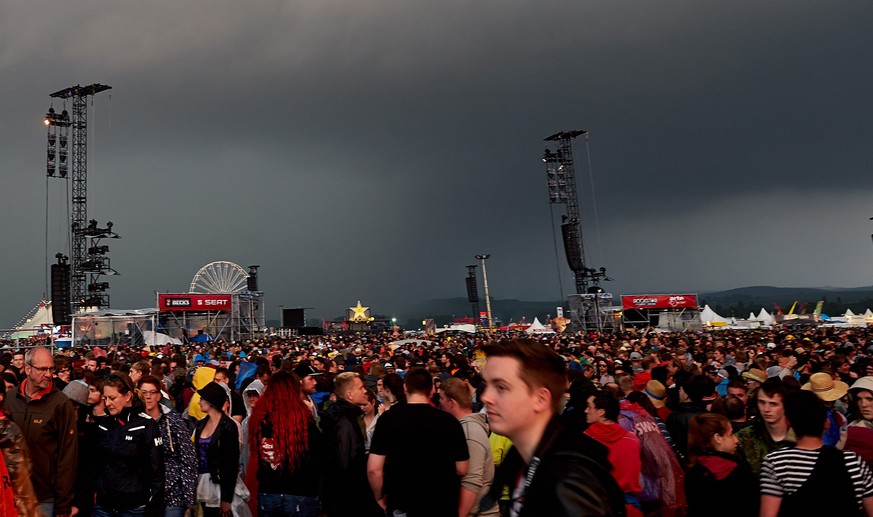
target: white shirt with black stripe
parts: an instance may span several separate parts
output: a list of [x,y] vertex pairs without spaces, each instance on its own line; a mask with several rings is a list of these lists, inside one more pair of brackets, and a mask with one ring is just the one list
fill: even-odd
[[[794,493],[809,478],[818,459],[820,450],[806,450],[792,447],[778,449],[766,455],[761,465],[761,494],[783,497]],[[863,505],[862,500],[868,497],[873,497],[873,472],[855,452],[845,450],[841,451],[851,479],[858,504]]]

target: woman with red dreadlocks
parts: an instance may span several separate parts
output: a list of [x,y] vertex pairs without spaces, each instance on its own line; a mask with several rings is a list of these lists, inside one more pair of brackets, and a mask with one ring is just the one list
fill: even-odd
[[321,437],[310,410],[302,401],[299,380],[292,373],[282,371],[275,373],[249,419],[249,445],[252,461],[257,457],[258,503],[258,517],[286,516],[317,517],[320,507],[318,496],[320,474],[317,461],[322,448]]

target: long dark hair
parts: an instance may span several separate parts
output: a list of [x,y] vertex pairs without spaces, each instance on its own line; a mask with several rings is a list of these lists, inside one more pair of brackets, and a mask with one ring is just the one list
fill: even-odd
[[407,403],[406,394],[404,388],[404,379],[395,373],[389,373],[382,379],[383,385],[383,389],[387,390],[394,396],[398,403]]

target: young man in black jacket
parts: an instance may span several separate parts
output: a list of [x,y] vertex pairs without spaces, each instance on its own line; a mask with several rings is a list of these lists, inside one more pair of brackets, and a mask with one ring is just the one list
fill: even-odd
[[334,378],[334,392],[338,399],[321,414],[321,424],[324,436],[327,442],[328,460],[325,475],[325,511],[332,517],[385,515],[379,508],[371,491],[366,472],[367,458],[364,446],[364,435],[358,419],[362,414],[360,406],[367,402],[366,388],[360,376],[354,372],[344,372]]
[[557,418],[566,384],[565,363],[553,350],[538,342],[528,339],[502,341],[485,346],[487,361],[484,371],[486,387],[482,397],[492,431],[512,439],[513,447],[498,469],[490,493],[480,501],[480,509],[489,508],[499,497],[505,485],[510,488],[512,513],[521,517],[546,515],[553,516],[593,516],[612,517],[625,515],[624,495],[610,474],[610,466],[603,447],[580,433],[569,432]]

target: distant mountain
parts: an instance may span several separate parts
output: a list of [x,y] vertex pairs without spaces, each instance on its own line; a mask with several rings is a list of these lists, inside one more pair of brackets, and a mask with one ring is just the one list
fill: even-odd
[[[794,301],[798,301],[798,311],[801,304],[806,303],[806,312],[812,313],[818,300],[825,300],[823,312],[830,315],[842,315],[848,308],[859,314],[868,308],[873,308],[873,286],[847,288],[831,287],[826,288],[757,286],[751,286],[722,291],[698,292],[701,306],[707,304],[722,316],[747,317],[751,311],[757,313],[763,308],[772,313],[776,303],[787,313]],[[428,300],[406,306],[398,314],[398,322],[406,328],[419,328],[422,319],[433,318],[438,326],[450,323],[452,319],[471,315],[471,306],[465,297]],[[544,322],[548,316],[555,318],[557,306],[567,306],[559,301],[528,301],[513,299],[492,300],[492,317],[504,323],[518,322],[523,316],[527,322],[532,322],[535,317]],[[480,303],[480,311],[487,310],[483,299]],[[618,305],[621,300],[617,299],[613,302]]]
[[723,291],[699,293],[701,305],[707,304],[718,313],[724,316],[746,317],[751,312],[758,312],[762,307],[772,313],[775,309],[774,304],[778,304],[783,311],[788,312],[794,302],[798,302],[798,311],[801,304],[806,304],[806,312],[812,312],[820,299],[824,301],[823,313],[832,315],[843,314],[847,308],[859,313],[873,306],[873,286],[849,288],[800,288],[764,286],[751,286]]

